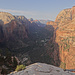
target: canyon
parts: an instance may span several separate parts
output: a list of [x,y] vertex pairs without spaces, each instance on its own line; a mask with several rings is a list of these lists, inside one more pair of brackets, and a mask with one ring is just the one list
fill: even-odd
[[[2,51],[2,55],[5,56],[6,49],[7,50],[11,53],[12,56],[16,56],[18,60],[20,60],[21,63],[25,65],[29,65],[38,62],[45,63],[60,67],[61,68],[65,70],[66,69],[75,69],[75,38],[75,6],[74,6],[71,8],[62,10],[57,16],[55,20],[56,21],[47,20],[49,21],[39,20],[33,20],[32,18],[30,19],[25,18],[27,17],[21,16],[15,16],[9,13],[4,12],[0,12],[0,48]],[[42,23],[43,21],[45,23],[44,24]],[[45,22],[46,22],[47,22],[46,25]]]

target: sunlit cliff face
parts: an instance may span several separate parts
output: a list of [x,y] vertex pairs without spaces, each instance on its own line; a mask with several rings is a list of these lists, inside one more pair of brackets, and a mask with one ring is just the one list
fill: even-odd
[[47,25],[52,25],[54,27],[55,31],[55,36],[56,34],[55,41],[58,45],[59,47],[59,49],[58,50],[55,48],[57,52],[59,50],[60,65],[61,68],[66,69],[74,69],[75,67],[75,61],[74,63],[75,57],[75,6],[74,6],[71,8],[62,10],[57,16],[54,22],[53,21],[49,22],[47,22]]
[[[66,8],[66,12],[64,9],[63,12],[62,11],[58,14],[57,18],[56,18],[55,22],[59,22],[57,21],[61,20],[61,23],[58,24],[58,28],[59,27],[56,32],[56,42],[57,42],[59,46],[59,50],[60,54],[59,52],[61,62],[60,66],[63,68],[68,69],[74,69],[75,67],[75,61],[74,63],[75,57],[75,19],[74,21],[75,15],[75,6],[73,7],[72,8],[67,10]],[[68,14],[72,16],[70,16],[68,18]],[[62,15],[64,14],[64,18]],[[62,12],[61,16],[60,13]],[[58,20],[59,15],[60,17]],[[62,16],[62,19],[61,17]],[[65,67],[62,67],[63,66]]]

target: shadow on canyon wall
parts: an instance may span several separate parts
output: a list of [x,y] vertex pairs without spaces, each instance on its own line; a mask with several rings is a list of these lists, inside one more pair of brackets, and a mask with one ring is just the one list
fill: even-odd
[[[10,32],[9,33],[8,37],[9,36],[6,40],[5,34],[5,30],[4,32],[3,25],[1,24],[0,27],[0,48],[3,47],[10,48],[8,49],[12,51],[10,52],[15,52],[13,53],[17,55],[19,53],[27,53],[29,56],[32,63],[40,62],[54,65],[59,66],[60,64],[59,50],[59,46],[58,45],[55,41],[56,37],[56,31],[52,25],[48,25],[44,28],[45,27],[40,27],[36,26],[36,24],[31,25],[29,28],[29,32],[28,37],[30,38],[26,39],[29,41],[25,41],[25,39],[20,39],[21,37],[19,38],[17,34],[19,33],[17,33],[18,31],[20,32],[22,31],[19,31],[20,28],[21,26],[19,27],[19,25],[17,26],[16,27],[19,28],[19,29],[17,31],[14,25],[13,22],[14,24],[13,20],[11,23],[10,21],[10,24],[7,24],[7,28],[11,28],[13,25],[14,27],[14,34],[13,32],[10,36]],[[19,48],[21,43],[16,44],[18,43],[15,41],[20,40],[24,42],[22,43],[26,43],[30,46],[26,47],[22,48],[24,49],[20,48],[22,49]],[[18,35],[22,36],[20,35],[25,36],[23,35],[25,34],[26,36],[26,32],[24,32],[24,34],[22,32],[22,35],[21,33]],[[18,49],[19,50],[15,50],[16,46],[18,47]],[[0,24],[1,22],[2,24],[4,22],[0,20]],[[26,26],[23,26],[21,27],[25,30],[24,27]],[[10,31],[13,31],[12,28]],[[11,49],[14,48],[14,50]],[[9,26],[11,25],[11,27]],[[14,36],[15,34],[15,38]],[[8,42],[7,40],[8,38]]]
[[[33,50],[29,51],[28,53],[32,62],[33,63],[40,62],[50,64],[57,66],[61,65],[60,64],[60,60],[59,51],[59,47],[55,40],[56,38],[56,31],[52,25],[47,25],[45,28],[46,31],[47,29],[47,32],[50,32],[49,36],[50,34],[50,38],[46,38],[47,42],[46,43],[44,39],[43,44],[44,45],[34,47]],[[42,30],[41,32],[43,33]]]

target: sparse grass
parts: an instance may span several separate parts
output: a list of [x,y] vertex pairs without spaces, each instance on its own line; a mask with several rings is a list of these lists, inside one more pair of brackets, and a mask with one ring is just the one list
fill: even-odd
[[25,65],[17,65],[17,68],[14,70],[17,71],[24,70],[26,68]]

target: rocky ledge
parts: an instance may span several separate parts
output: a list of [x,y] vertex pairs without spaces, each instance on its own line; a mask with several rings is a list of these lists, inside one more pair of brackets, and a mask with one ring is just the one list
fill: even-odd
[[63,69],[50,65],[42,63],[37,63],[30,65],[26,67],[26,69],[18,72],[14,72],[7,75],[75,75],[75,73],[72,73],[68,71],[64,71]]

